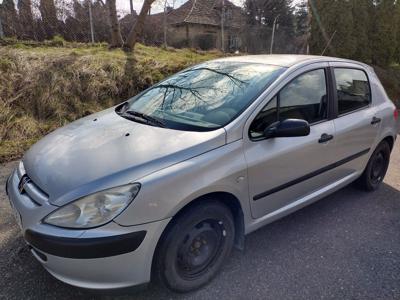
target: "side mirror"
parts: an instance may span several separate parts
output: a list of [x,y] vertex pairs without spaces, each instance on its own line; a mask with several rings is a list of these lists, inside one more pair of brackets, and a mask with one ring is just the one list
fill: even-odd
[[264,131],[264,137],[266,138],[291,137],[295,137],[306,136],[310,134],[310,127],[308,122],[304,120],[296,119],[288,119],[276,122],[267,127]]

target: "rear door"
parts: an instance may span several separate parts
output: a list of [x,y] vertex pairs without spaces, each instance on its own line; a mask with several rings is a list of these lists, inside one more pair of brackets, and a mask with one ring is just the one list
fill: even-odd
[[361,170],[365,165],[369,157],[368,153],[372,151],[372,148],[378,135],[381,123],[381,117],[373,104],[371,89],[367,72],[362,68],[353,64],[337,62],[338,63],[331,63],[335,89],[335,109],[338,116],[334,119],[335,131],[335,142],[336,154],[339,163],[337,168],[338,176],[342,177]]
[[[255,219],[273,212],[322,187],[335,180],[329,172],[323,172],[325,167],[335,162],[334,143],[334,124],[330,117],[331,84],[329,85],[330,74],[327,63],[310,65],[292,75],[289,82],[257,112],[250,119],[245,129],[248,136],[245,140],[244,150],[248,168],[248,175],[252,214]],[[311,124],[311,132],[309,136],[301,137],[263,139],[262,128],[278,120],[282,121],[289,118],[304,119]]]

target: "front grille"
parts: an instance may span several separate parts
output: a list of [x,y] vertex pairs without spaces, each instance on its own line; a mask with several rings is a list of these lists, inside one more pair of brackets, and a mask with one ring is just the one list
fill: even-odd
[[27,175],[23,166],[23,163],[21,162],[18,168],[18,174],[19,180],[18,189],[21,194],[26,194],[35,205],[40,206],[44,203],[48,201],[49,196],[33,182],[31,178]]

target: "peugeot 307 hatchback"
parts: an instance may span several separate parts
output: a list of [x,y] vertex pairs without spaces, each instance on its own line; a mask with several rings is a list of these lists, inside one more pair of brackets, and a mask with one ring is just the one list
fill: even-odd
[[232,57],[203,63],[185,70],[159,83],[120,105],[79,120],[53,132],[34,145],[26,154],[8,180],[6,190],[24,237],[34,256],[56,278],[75,286],[97,289],[119,288],[146,283],[153,279],[173,290],[183,292],[195,289],[207,283],[218,271],[234,246],[243,249],[244,235],[305,206],[355,181],[367,191],[378,189],[387,171],[391,151],[396,138],[397,112],[371,67],[358,62],[326,57],[278,55]]

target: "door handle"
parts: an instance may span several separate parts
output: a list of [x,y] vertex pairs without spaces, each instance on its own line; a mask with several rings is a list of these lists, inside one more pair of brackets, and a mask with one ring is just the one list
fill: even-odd
[[335,136],[331,135],[325,133],[321,135],[321,137],[318,142],[321,143],[325,143],[333,139],[334,137]]
[[376,117],[373,117],[372,122],[371,120],[371,125],[373,125],[377,124],[381,122],[381,119]]

